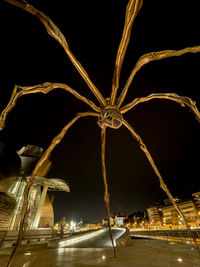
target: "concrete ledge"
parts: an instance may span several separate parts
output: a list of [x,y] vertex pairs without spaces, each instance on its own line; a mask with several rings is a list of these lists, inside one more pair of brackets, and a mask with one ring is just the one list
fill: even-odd
[[59,244],[60,240],[49,240],[47,244],[47,248],[58,248],[59,246]]
[[[52,231],[51,229],[47,229],[43,228],[45,229],[29,230],[24,233],[23,241],[22,239],[21,245],[32,245],[47,244],[48,240],[52,238]],[[0,237],[1,247],[8,248],[14,246],[16,242],[18,235],[18,231],[7,231],[6,233],[4,232],[0,232]]]
[[129,229],[125,229],[127,230],[117,239],[116,240],[116,247],[124,247],[130,243],[131,239],[130,233]]

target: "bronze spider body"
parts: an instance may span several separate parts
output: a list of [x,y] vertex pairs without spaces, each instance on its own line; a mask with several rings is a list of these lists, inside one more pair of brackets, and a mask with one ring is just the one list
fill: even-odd
[[123,114],[130,110],[139,104],[154,99],[165,99],[177,102],[182,106],[188,107],[194,114],[197,120],[200,122],[200,114],[194,101],[188,97],[178,95],[174,93],[159,93],[151,94],[145,97],[137,98],[124,106],[122,105],[133,79],[138,71],[145,65],[152,61],[158,60],[169,57],[178,56],[188,53],[195,53],[200,52],[200,46],[190,47],[179,50],[167,50],[148,53],[140,57],[132,71],[118,99],[117,94],[119,86],[119,81],[121,69],[126,52],[130,37],[133,23],[143,3],[143,0],[129,0],[127,6],[124,27],[121,41],[118,49],[112,83],[112,88],[110,98],[105,99],[97,88],[90,79],[87,73],[83,67],[73,54],[70,49],[65,37],[51,19],[24,0],[5,0],[8,2],[23,9],[37,17],[43,24],[50,35],[60,43],[72,63],[86,83],[91,91],[99,102],[100,106],[96,106],[92,101],[86,98],[67,85],[62,83],[53,83],[47,82],[37,85],[24,87],[16,85],[9,102],[7,106],[3,111],[0,117],[0,129],[2,130],[5,124],[8,113],[13,109],[19,97],[23,95],[41,92],[45,94],[57,88],[60,88],[72,94],[77,98],[87,104],[93,111],[78,113],[61,131],[52,141],[50,145],[36,165],[31,178],[28,183],[24,193],[24,207],[22,211],[22,216],[17,243],[11,256],[10,265],[15,254],[17,248],[21,241],[23,228],[28,201],[28,194],[38,170],[42,165],[50,156],[52,151],[61,141],[70,127],[78,120],[83,117],[92,116],[97,117],[97,122],[101,129],[101,146],[102,170],[105,189],[104,199],[105,199],[107,213],[112,244],[113,244],[112,235],[109,218],[110,217],[109,202],[109,195],[106,175],[105,156],[106,130],[107,126],[114,129],[124,126],[128,129],[139,144],[141,149],[145,154],[159,180],[161,187],[166,193],[182,218],[194,242],[196,242],[189,227],[185,217],[179,208],[164,182],[160,173],[151,155],[143,141],[130,124],[123,118]]

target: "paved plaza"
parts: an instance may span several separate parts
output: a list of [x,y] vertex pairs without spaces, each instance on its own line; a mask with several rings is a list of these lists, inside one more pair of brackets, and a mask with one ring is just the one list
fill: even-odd
[[[166,241],[153,240],[133,239],[129,245],[125,247],[116,249],[117,255],[117,260],[113,256],[113,252],[111,248],[66,248],[48,249],[40,247],[40,249],[35,247],[28,247],[20,248],[12,266],[15,267],[58,267],[56,266],[65,267],[93,267],[97,266],[112,267],[149,267],[153,266],[158,267],[158,266],[165,267],[200,267],[200,252],[197,250],[192,248],[188,245],[170,243]],[[0,266],[5,267],[8,260],[11,249],[0,249]]]

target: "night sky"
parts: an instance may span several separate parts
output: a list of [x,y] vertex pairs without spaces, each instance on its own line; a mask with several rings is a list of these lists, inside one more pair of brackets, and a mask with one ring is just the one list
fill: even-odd
[[[10,98],[14,85],[36,85],[47,81],[65,83],[86,97],[99,104],[66,55],[62,47],[48,34],[40,21],[28,13],[3,1],[0,5],[1,40],[0,45],[1,73],[0,110],[4,109]],[[174,196],[189,198],[191,194],[200,190],[199,173],[200,127],[193,114],[188,109],[168,100],[154,100],[140,104],[123,116],[142,137],[153,157],[166,183]],[[34,1],[28,1],[49,16],[65,35],[71,49],[88,73],[91,79],[105,97],[109,97],[116,54],[122,33],[127,0],[114,0],[88,1]],[[100,137],[101,132],[95,117],[87,117],[80,120],[71,128],[60,145],[56,147],[50,159],[54,165],[47,176],[65,179],[71,188],[71,193],[56,192],[54,204],[56,221],[64,215],[68,220],[82,218],[87,222],[101,221],[106,215],[103,196],[104,190],[101,170]],[[200,23],[198,1],[191,0],[187,5],[180,1],[144,0],[143,6],[134,22],[131,39],[122,69],[119,92],[121,92],[124,84],[136,62],[143,53],[169,49],[180,49],[190,46],[200,45],[199,27]],[[166,197],[160,188],[158,180],[145,156],[129,132],[122,126],[119,130],[107,129],[107,142],[106,153],[107,175],[111,200],[111,211],[116,212],[124,211],[128,214],[137,211],[142,211]],[[16,150],[27,144],[31,144],[47,148],[53,138],[78,112],[92,110],[87,105],[61,89],[57,89],[47,95],[37,94],[23,96],[9,115],[6,126],[0,134],[0,142],[10,145]],[[192,98],[200,109],[199,78],[199,54],[186,54],[186,55],[149,63],[138,72],[131,85],[124,104],[128,103],[136,97],[146,96],[152,93],[172,92]]]

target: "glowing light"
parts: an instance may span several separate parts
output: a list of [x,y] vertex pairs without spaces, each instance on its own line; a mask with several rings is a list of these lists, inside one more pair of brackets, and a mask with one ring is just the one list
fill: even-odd
[[183,260],[180,258],[177,259],[178,262],[182,262]]
[[80,242],[81,241],[88,239],[97,235],[100,234],[106,230],[100,229],[102,230],[99,230],[95,232],[88,234],[86,234],[82,236],[76,237],[72,237],[71,239],[67,239],[59,242],[59,246],[60,248],[65,246]]
[[32,254],[30,253],[32,252],[27,252],[25,253],[23,254],[27,256]]
[[30,261],[26,262],[24,265],[23,263],[23,267],[26,267],[30,266]]
[[59,247],[58,250],[58,254],[63,254],[64,250],[64,248]]
[[105,260],[106,256],[105,258],[105,255],[102,255],[102,259]]
[[76,222],[71,221],[70,224],[70,230],[74,231],[76,227]]

